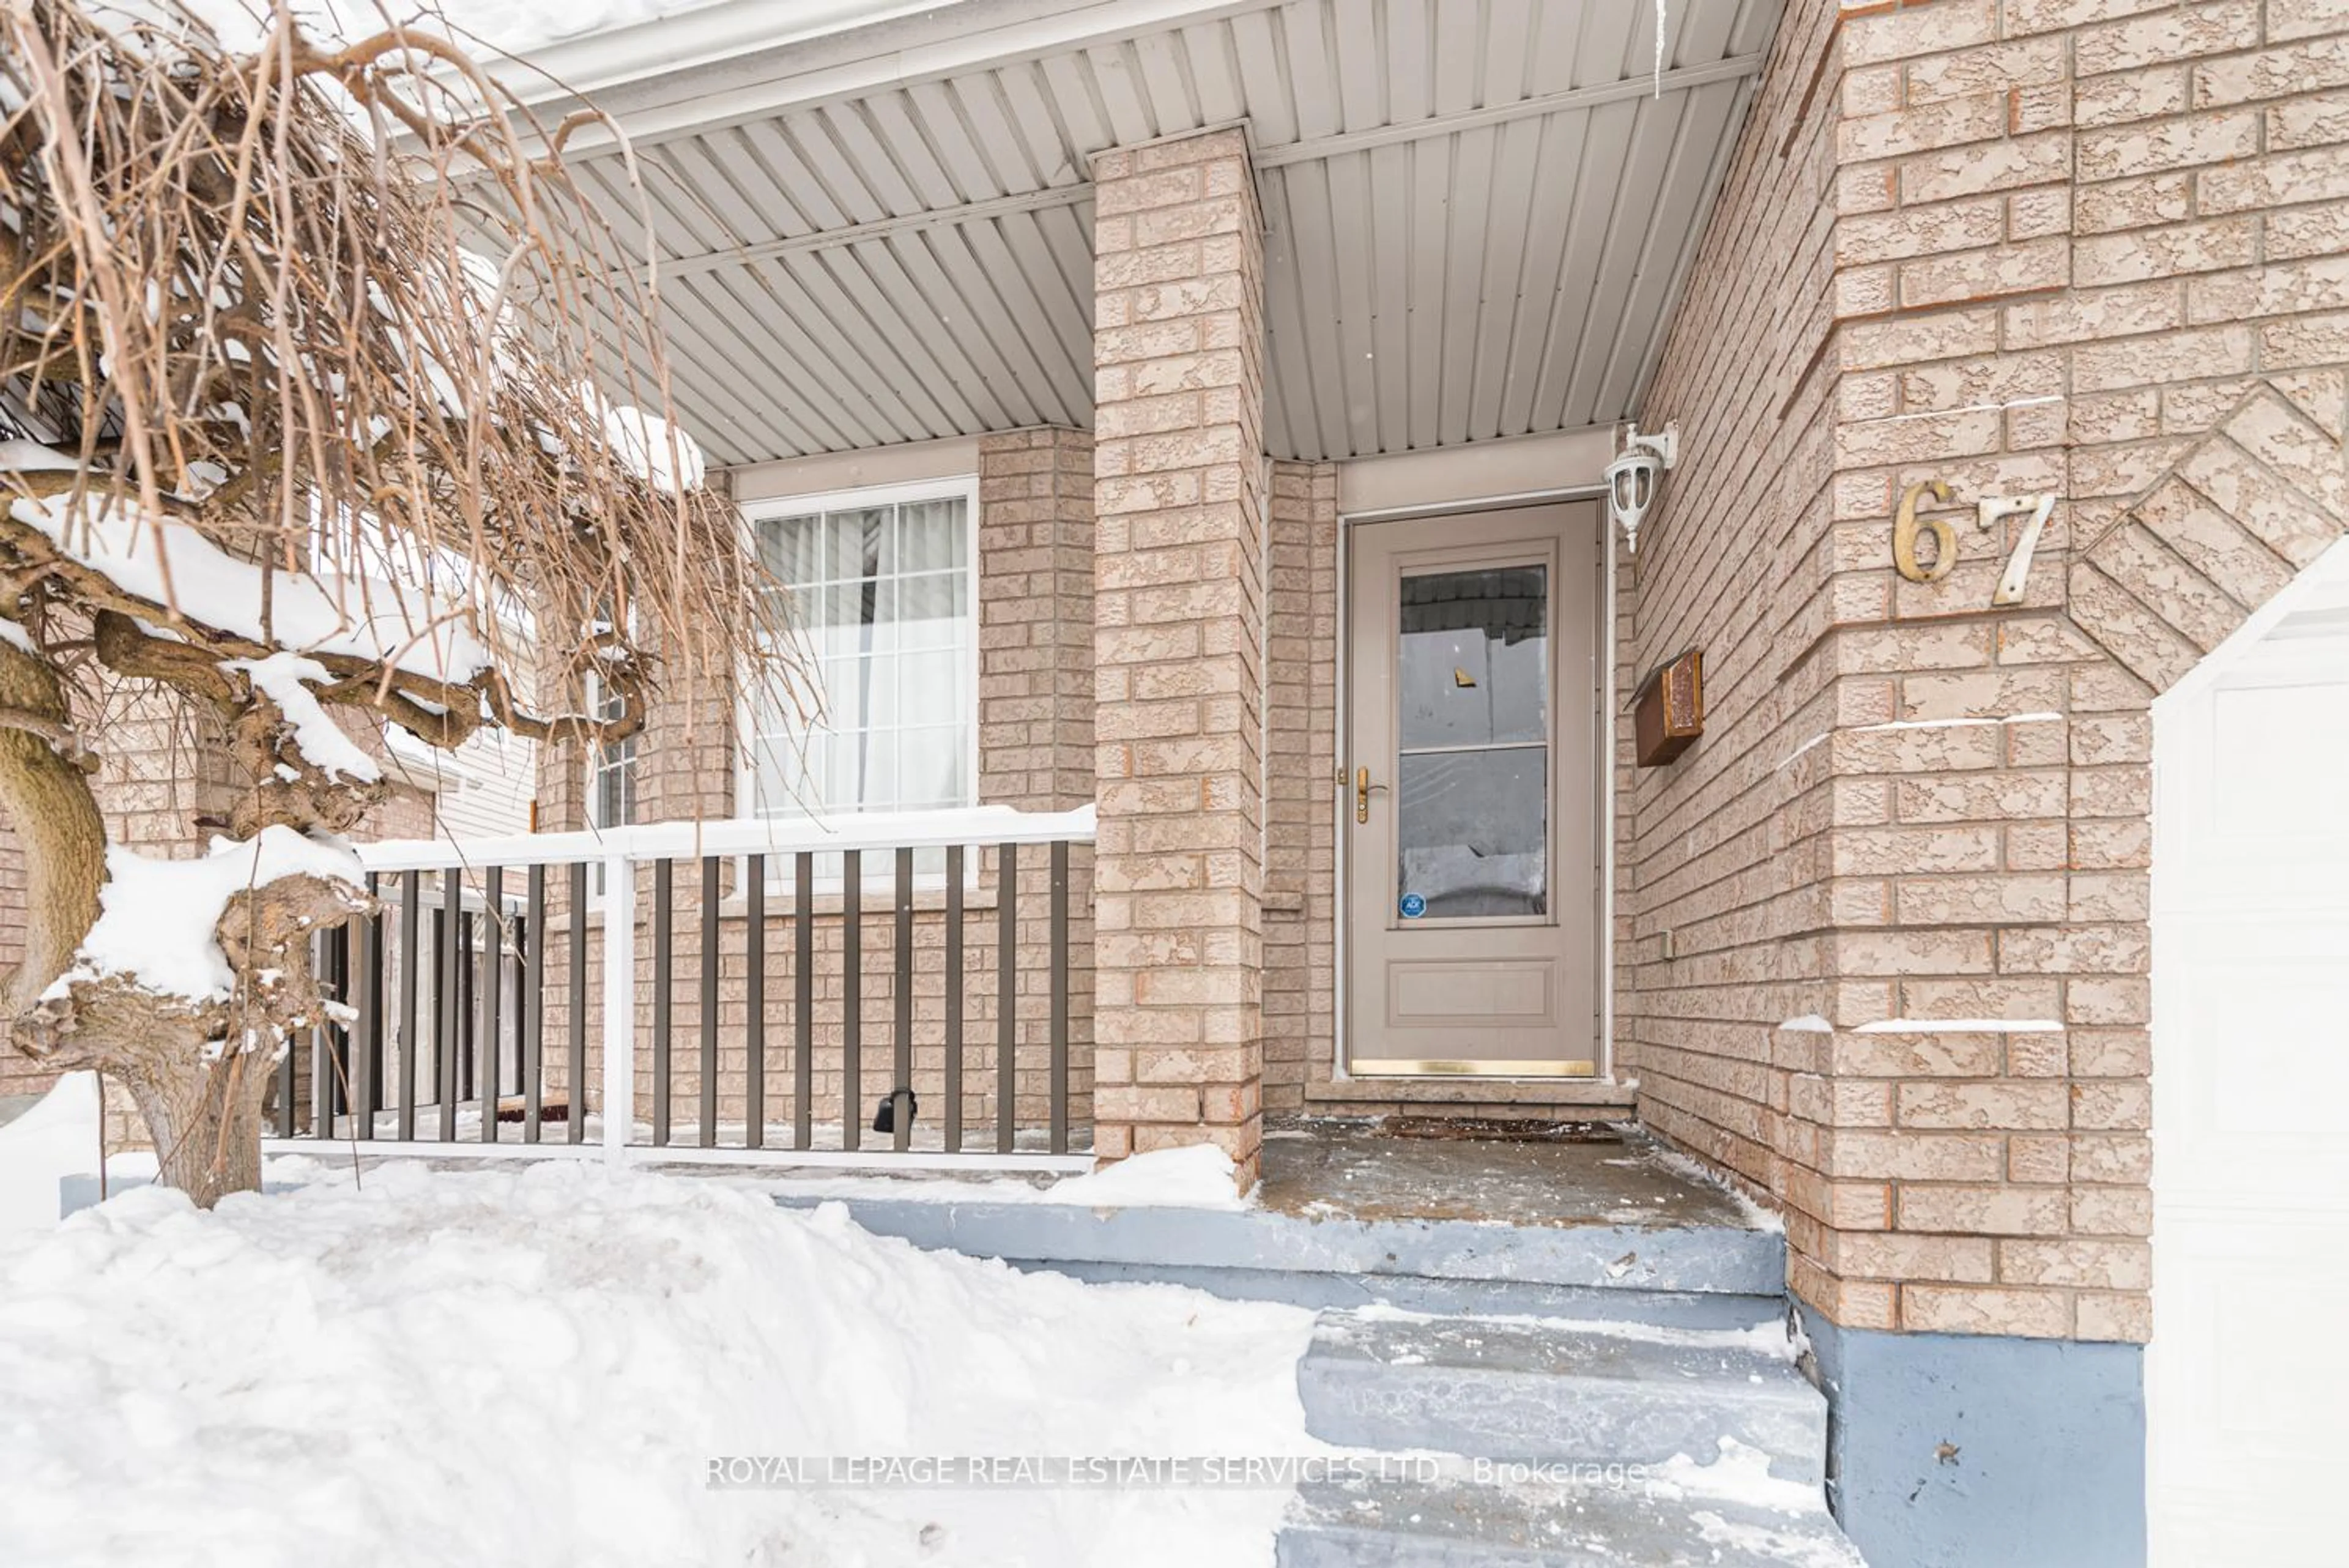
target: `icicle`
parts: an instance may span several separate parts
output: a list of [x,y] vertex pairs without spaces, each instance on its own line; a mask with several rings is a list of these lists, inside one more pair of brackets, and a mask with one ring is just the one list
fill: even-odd
[[1653,65],[1654,74],[1653,97],[1660,100],[1667,38],[1666,0],[1655,0],[1655,35]]

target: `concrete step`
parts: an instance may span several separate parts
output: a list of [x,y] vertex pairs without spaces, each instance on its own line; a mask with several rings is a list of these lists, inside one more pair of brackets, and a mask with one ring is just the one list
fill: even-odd
[[[1785,1239],[1775,1231],[1717,1223],[1507,1224],[1464,1219],[1309,1217],[1262,1209],[1226,1211],[1165,1207],[1093,1209],[1044,1203],[855,1197],[845,1200],[854,1220],[877,1234],[1097,1282],[1175,1282],[1233,1299],[1274,1300],[1319,1309],[1382,1303],[1417,1312],[1615,1318],[1707,1327],[1738,1327],[1774,1318],[1784,1310]],[[777,1203],[809,1208],[828,1199],[778,1188]]]
[[1277,1568],[1866,1568],[1823,1506],[1778,1508],[1747,1495],[1715,1495],[1649,1485],[1495,1484],[1462,1478],[1431,1482],[1341,1481],[1308,1485],[1293,1501],[1277,1542]]
[[1823,1481],[1826,1438],[1826,1401],[1794,1367],[1778,1325],[1739,1332],[1470,1317],[1424,1317],[1375,1309],[1323,1313],[1297,1376],[1309,1431],[1342,1447],[1396,1452],[1427,1450],[1490,1459],[1657,1465],[1682,1456],[1709,1459],[1726,1439],[1764,1457],[1773,1478],[1816,1486]]

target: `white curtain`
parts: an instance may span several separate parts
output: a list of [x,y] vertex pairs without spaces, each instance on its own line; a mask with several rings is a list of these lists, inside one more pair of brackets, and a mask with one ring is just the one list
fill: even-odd
[[771,569],[793,589],[788,617],[822,683],[825,711],[812,729],[769,696],[754,711],[758,813],[765,815],[936,808],[968,803],[971,726],[975,721],[967,503],[960,497],[864,507],[762,522],[760,530]]

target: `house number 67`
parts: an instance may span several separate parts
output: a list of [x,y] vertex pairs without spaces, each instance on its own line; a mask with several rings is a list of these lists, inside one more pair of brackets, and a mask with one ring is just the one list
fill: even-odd
[[[1946,482],[1930,480],[1909,485],[1902,493],[1895,522],[1893,550],[1896,567],[1903,577],[1919,584],[1938,581],[1953,570],[1960,555],[1955,527],[1944,517],[1919,517],[1917,509],[1920,497],[1929,494],[1944,504],[1952,498]],[[1987,531],[2009,515],[2030,514],[1994,589],[1992,603],[1996,607],[2023,603],[2033,558],[2056,497],[2051,493],[2026,496],[1984,498],[1977,503],[1977,526]],[[1931,566],[1921,565],[1917,552],[1920,533],[1930,533],[1936,546]]]

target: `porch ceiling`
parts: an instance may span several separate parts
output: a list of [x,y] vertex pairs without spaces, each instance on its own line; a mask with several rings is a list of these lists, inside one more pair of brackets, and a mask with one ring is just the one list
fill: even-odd
[[[1319,460],[1388,453],[1610,422],[1635,414],[1782,0],[1679,0],[1669,6],[1662,93],[1653,96],[1654,10],[1649,0],[1302,0],[1061,6],[1085,21],[1039,48],[1036,0],[965,0],[942,11],[965,46],[999,36],[1000,53],[917,70],[949,52],[908,47],[902,20],[869,28],[897,68],[813,71],[745,90],[737,70],[698,101],[656,71],[597,92],[630,125],[654,217],[678,404],[715,458],[731,464],[1051,422],[1091,423],[1091,153],[1244,119],[1256,146],[1268,231],[1268,446],[1276,456]],[[609,146],[576,155],[585,185],[618,215],[634,210],[624,164]],[[826,41],[827,60],[854,52],[854,31]]]

